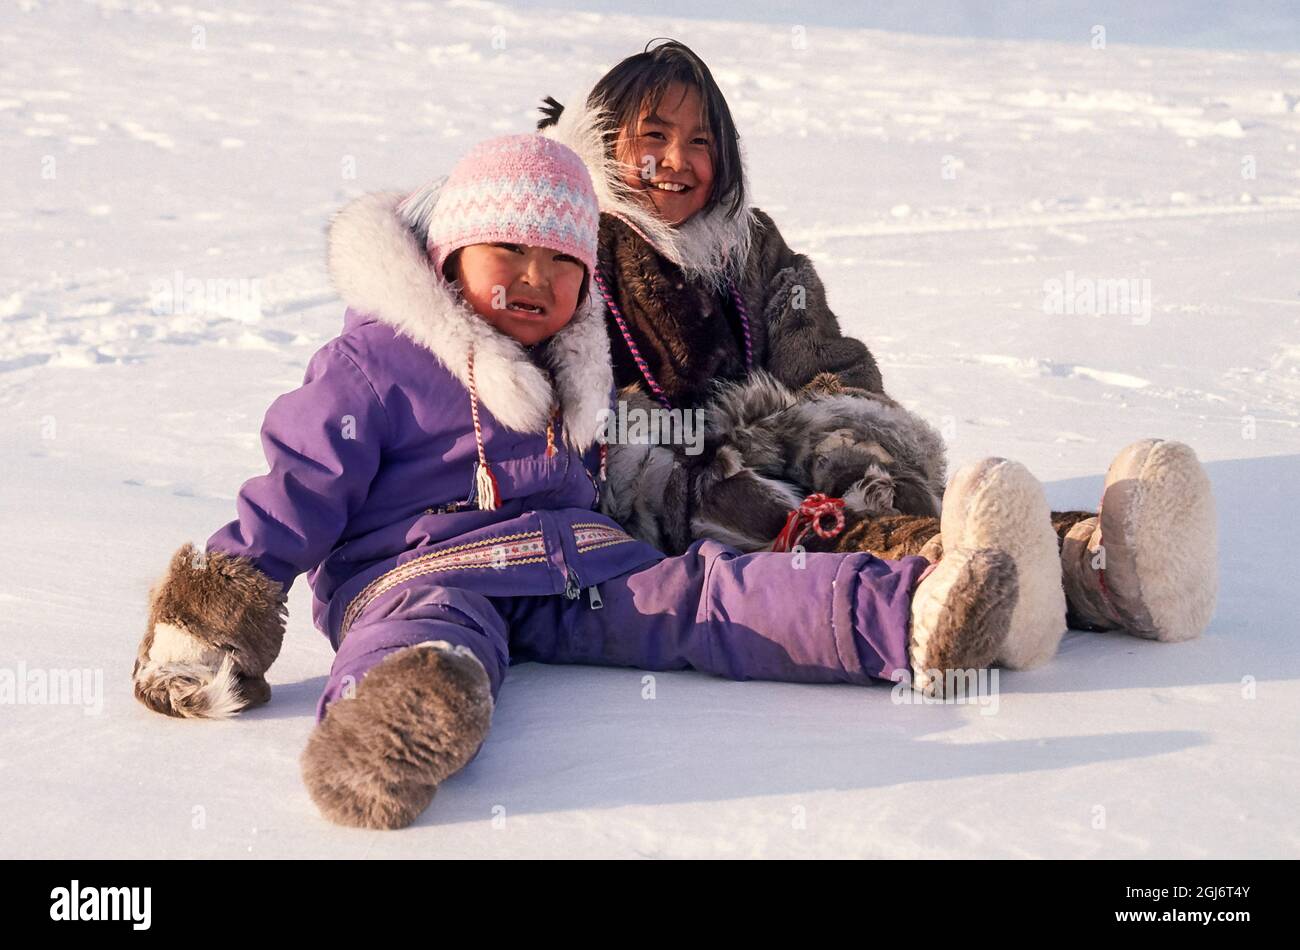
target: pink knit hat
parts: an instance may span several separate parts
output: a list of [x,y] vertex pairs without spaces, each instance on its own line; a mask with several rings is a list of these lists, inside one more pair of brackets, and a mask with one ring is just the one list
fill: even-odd
[[572,255],[586,265],[588,276],[595,272],[599,210],[590,175],[580,157],[568,147],[538,134],[518,134],[490,139],[475,146],[456,164],[438,193],[437,201],[428,222],[427,251],[439,274],[451,252],[471,244],[505,242],[544,247]]

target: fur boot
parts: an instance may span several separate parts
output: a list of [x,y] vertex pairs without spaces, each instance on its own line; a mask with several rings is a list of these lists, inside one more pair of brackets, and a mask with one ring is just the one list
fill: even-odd
[[1029,669],[1047,662],[1055,653],[1066,628],[1066,609],[1057,543],[1042,486],[1022,464],[993,457],[963,466],[952,478],[945,493],[940,525],[945,562],[954,551],[990,548],[1007,552],[1015,561],[1019,594],[1006,637],[997,654],[997,664],[1013,669]]
[[1207,627],[1214,610],[1217,588],[1217,542],[1215,509],[1209,479],[1190,447],[1178,442],[1150,439],[1131,444],[1119,453],[1107,472],[1100,514],[1075,523],[1065,537],[1060,558],[1073,615],[1091,629],[1121,629],[1143,638],[1172,642],[1195,638]]
[[1010,554],[996,549],[956,549],[924,575],[912,599],[908,649],[913,688],[930,695],[945,696],[953,676],[991,666],[1002,651],[1017,601],[1019,588],[1015,562]]
[[435,641],[400,649],[385,657],[362,678],[353,697],[335,700],[313,732],[301,758],[302,776],[310,795],[324,817],[340,825],[374,829],[395,829],[407,826],[429,805],[440,783],[469,763],[486,737],[494,707],[488,676],[482,664],[468,648]]
[[284,589],[244,559],[216,551],[204,552],[187,543],[175,552],[165,577],[151,590],[147,630],[139,646],[133,672],[134,695],[149,709],[171,716],[194,718],[224,718],[270,700],[270,687],[263,675],[281,651],[286,611]]

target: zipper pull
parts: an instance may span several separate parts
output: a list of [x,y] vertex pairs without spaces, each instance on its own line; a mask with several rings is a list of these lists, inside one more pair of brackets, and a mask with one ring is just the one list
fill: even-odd
[[590,609],[595,610],[603,609],[603,601],[596,585],[594,585],[588,588],[589,602]]
[[568,568],[566,576],[566,586],[564,592],[565,597],[571,600],[578,598],[581,590],[578,577],[572,568]]

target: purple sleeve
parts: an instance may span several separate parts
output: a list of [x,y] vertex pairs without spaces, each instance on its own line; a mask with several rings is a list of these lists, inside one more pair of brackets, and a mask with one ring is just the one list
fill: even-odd
[[384,408],[367,377],[347,354],[329,346],[312,356],[302,387],[278,397],[267,411],[260,434],[270,472],[245,481],[237,496],[237,518],[214,533],[207,541],[207,549],[250,558],[255,566],[288,590],[296,576],[317,566],[330,553],[366,497],[379,463],[387,426]]

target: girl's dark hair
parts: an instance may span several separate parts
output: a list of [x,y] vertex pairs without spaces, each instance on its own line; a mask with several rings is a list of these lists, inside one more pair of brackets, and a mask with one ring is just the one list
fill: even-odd
[[[651,48],[656,39],[649,42],[643,52],[624,59],[601,78],[589,94],[587,106],[606,110],[610,114],[609,147],[612,151],[618,129],[635,127],[643,109],[656,110],[671,84],[680,83],[697,90],[702,101],[704,125],[710,133],[713,180],[712,190],[704,212],[725,203],[728,217],[735,217],[746,205],[738,134],[725,99],[703,60],[680,41],[666,39],[661,45]],[[538,129],[555,124],[564,106],[547,96]]]

